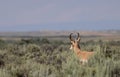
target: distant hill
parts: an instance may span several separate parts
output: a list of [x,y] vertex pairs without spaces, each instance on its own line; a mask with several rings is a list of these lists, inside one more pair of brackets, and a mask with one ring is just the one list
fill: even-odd
[[0,36],[8,36],[6,37],[11,36],[67,36],[71,33],[75,33],[78,32],[81,34],[79,35],[86,36],[120,36],[120,30],[110,30],[96,31],[83,31],[79,30],[81,31],[38,31],[24,32],[0,32]]

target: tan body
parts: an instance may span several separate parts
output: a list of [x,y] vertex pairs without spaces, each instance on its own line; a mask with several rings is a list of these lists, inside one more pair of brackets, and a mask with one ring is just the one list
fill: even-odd
[[86,63],[87,63],[89,59],[94,53],[95,52],[82,51],[80,49],[76,48],[75,47],[74,51],[77,56],[80,60],[81,62]]
[[70,48],[70,49],[74,50],[75,53],[80,60],[80,62],[84,63],[83,64],[88,62],[88,61],[90,58],[94,53],[95,52],[82,51],[81,52],[79,44],[80,40],[80,37],[78,32],[78,39],[77,40],[73,40],[71,37],[71,33],[70,36],[71,44],[72,44]]

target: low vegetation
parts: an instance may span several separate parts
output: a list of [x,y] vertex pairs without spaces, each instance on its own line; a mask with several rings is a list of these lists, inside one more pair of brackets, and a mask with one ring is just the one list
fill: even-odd
[[22,39],[19,41],[5,41],[1,39],[0,42],[0,77],[120,77],[120,41],[104,41],[100,40],[96,41],[92,40],[84,42],[81,42],[80,45],[82,50],[87,50],[95,52],[96,54],[92,57],[91,58],[87,64],[83,65],[81,65],[78,59],[74,53],[72,52],[74,51],[69,50],[70,44],[69,42],[63,41],[56,41],[52,40],[52,41],[45,38],[33,38],[31,39]]

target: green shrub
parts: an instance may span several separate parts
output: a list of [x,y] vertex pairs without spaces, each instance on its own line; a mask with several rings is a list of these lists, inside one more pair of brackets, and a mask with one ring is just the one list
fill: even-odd
[[[4,41],[5,43],[4,42],[5,47],[1,49],[0,50],[0,77],[43,77],[119,77],[120,75],[120,47],[118,43],[113,41],[112,42],[110,41],[106,42],[101,40],[99,41],[90,41],[83,43],[80,44],[82,50],[94,51],[96,54],[92,57],[90,59],[87,64],[83,65],[80,63],[76,55],[73,51],[69,50],[70,45],[67,41],[66,43],[61,41],[47,40],[49,39],[43,38],[44,39],[38,38],[34,38],[25,40],[17,41],[11,41],[13,42]],[[22,44],[18,43],[21,42],[22,42]]]

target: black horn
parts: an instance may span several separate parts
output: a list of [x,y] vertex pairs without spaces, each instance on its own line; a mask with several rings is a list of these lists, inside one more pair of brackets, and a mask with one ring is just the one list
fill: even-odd
[[77,41],[80,41],[80,35],[81,34],[77,33],[78,37],[77,36]]
[[69,36],[69,38],[72,42],[73,41],[72,36],[73,33],[72,32]]

